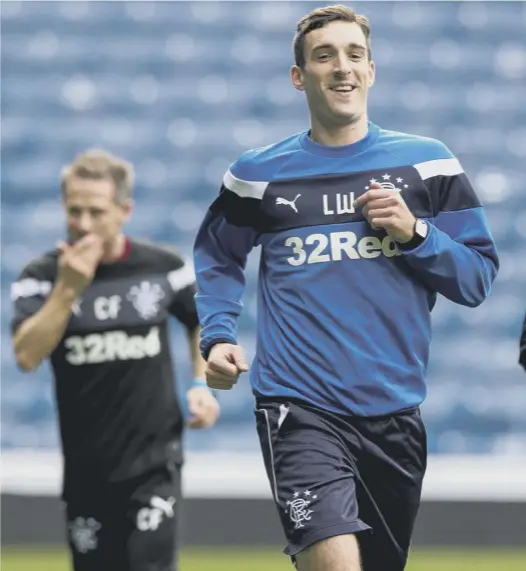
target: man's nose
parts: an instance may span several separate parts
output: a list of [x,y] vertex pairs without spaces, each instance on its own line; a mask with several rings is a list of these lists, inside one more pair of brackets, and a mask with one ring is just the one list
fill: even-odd
[[78,221],[78,229],[84,233],[88,233],[91,231],[92,227],[92,219],[89,213],[83,213],[79,216]]
[[349,59],[346,54],[339,54],[335,60],[335,64],[334,73],[339,77],[346,77],[351,71],[351,67]]

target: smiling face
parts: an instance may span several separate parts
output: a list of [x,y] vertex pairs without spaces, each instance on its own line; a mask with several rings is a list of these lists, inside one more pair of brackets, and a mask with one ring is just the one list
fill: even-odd
[[313,125],[319,124],[328,129],[354,124],[367,117],[367,101],[368,91],[374,82],[375,72],[374,63],[370,61],[367,40],[361,27],[356,22],[334,21],[323,27],[311,31],[305,36],[304,49],[304,66],[292,66],[291,77],[294,88],[305,92]]

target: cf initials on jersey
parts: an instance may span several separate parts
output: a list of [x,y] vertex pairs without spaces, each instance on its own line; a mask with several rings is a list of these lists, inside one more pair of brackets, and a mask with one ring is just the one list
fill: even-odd
[[100,321],[104,321],[110,319],[116,319],[118,315],[121,308],[121,297],[118,295],[113,295],[109,297],[97,297],[94,302],[94,309],[95,317]]

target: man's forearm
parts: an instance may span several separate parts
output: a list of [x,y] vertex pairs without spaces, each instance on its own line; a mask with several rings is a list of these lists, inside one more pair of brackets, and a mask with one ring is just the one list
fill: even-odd
[[[478,209],[476,213],[466,210],[460,214],[456,212],[440,214],[436,217],[436,225],[429,225],[429,232],[424,242],[414,250],[402,251],[405,260],[422,282],[430,288],[453,302],[470,307],[474,307],[482,303],[489,293],[498,271],[498,259],[495,247],[491,236],[482,222],[477,226],[476,222],[482,214]],[[444,218],[450,223],[455,216],[460,217],[459,226],[465,225],[466,231],[459,236],[453,237],[439,227],[440,222],[447,228]]]
[[56,284],[45,304],[37,313],[26,320],[19,326],[14,336],[13,345],[17,362],[21,368],[28,371],[34,369],[50,353],[54,350],[63,335],[71,314],[71,308],[77,296],[75,291],[60,284]]
[[206,364],[200,353],[199,345],[200,341],[200,335],[201,329],[199,326],[194,329],[187,332],[192,364],[192,369],[194,378],[204,378],[205,374]]

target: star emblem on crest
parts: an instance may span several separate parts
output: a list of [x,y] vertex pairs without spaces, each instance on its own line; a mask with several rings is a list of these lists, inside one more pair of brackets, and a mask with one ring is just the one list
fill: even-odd
[[369,185],[365,186],[365,190],[369,190],[371,184],[379,184],[383,189],[398,192],[402,192],[402,187],[405,189],[409,188],[408,184],[402,184],[404,180],[403,178],[399,177],[396,178],[396,184],[390,181],[392,175],[386,173],[381,176],[382,181],[379,182],[376,178],[371,178],[369,181]]
[[310,490],[306,490],[302,493],[297,491],[293,493],[293,500],[290,500],[286,502],[287,506],[289,506],[293,504],[295,499],[296,500],[302,496],[302,495],[307,498],[311,498],[308,500],[301,500],[304,504],[304,505],[308,506],[311,502],[312,501],[317,499],[317,495],[313,495],[311,491]]

